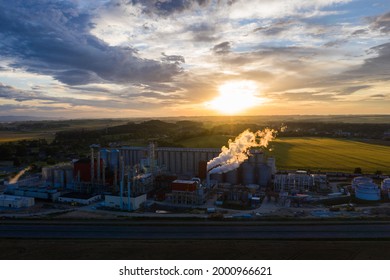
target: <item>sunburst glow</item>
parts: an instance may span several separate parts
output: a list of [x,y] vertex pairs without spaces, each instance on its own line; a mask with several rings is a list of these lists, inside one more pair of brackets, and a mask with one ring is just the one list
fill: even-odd
[[239,113],[249,108],[253,107],[262,103],[263,99],[255,96],[259,90],[256,83],[252,81],[231,81],[224,84],[219,87],[219,96],[212,100],[206,103],[206,106],[227,115],[231,115]]

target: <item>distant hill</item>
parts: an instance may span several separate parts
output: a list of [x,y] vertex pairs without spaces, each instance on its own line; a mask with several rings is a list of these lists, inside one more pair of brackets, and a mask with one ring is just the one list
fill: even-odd
[[31,121],[50,120],[59,120],[63,118],[50,118],[46,117],[24,116],[0,116],[0,123],[9,122],[27,121]]

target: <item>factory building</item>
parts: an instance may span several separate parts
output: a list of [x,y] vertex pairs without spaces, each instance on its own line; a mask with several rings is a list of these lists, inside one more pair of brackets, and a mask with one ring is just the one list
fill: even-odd
[[172,193],[167,194],[167,201],[174,204],[187,205],[199,205],[204,203],[206,194],[205,189],[200,185],[198,181],[194,180],[176,180],[171,183]]
[[[141,164],[142,172],[155,174],[156,172],[178,176],[185,178],[200,177],[203,181],[207,176],[207,162],[219,155],[221,151],[219,148],[187,148],[165,147],[156,147],[152,144],[147,147],[124,147],[112,149],[103,148],[98,151],[98,156],[113,169],[120,170],[120,158],[125,166],[134,166]],[[227,182],[233,184],[258,184],[261,186],[267,186],[276,170],[275,163],[275,159],[271,157],[266,159],[260,150],[251,150],[249,158],[237,169],[223,174],[211,174],[210,179],[217,183]]]
[[57,198],[59,202],[70,203],[75,203],[83,205],[88,205],[97,201],[101,199],[101,195],[95,195],[82,193],[73,192],[65,194],[64,194]]
[[130,204],[128,203],[129,199],[127,196],[122,196],[124,197],[112,195],[105,195],[105,206],[108,207],[122,209],[130,210],[130,211],[139,209],[141,205],[145,202],[147,198],[146,194],[143,194],[138,196],[130,197]]
[[321,191],[329,189],[329,187],[327,175],[323,174],[311,174],[311,175],[313,179],[314,186],[316,190],[317,191]]
[[220,149],[208,148],[186,148],[164,147],[159,147],[153,148],[149,147],[122,147],[118,149],[103,149],[104,153],[112,157],[119,153],[119,155],[123,157],[125,165],[133,166],[140,163],[142,159],[148,158],[154,158],[148,154],[153,151],[157,166],[161,167],[166,173],[173,174],[187,175],[189,177],[199,176],[199,162],[204,161],[208,161],[220,154]]
[[56,201],[60,195],[60,192],[59,192],[55,189],[44,187],[21,187],[17,188],[7,188],[5,192],[8,194],[25,197],[29,197],[39,199],[54,201]]
[[305,171],[296,171],[295,173],[281,174],[276,174],[274,178],[274,191],[281,192],[293,190],[301,191],[310,190],[314,190],[315,185],[315,181],[319,182],[319,184],[323,183],[324,179],[326,183],[326,178],[316,176],[312,176]]
[[34,206],[35,202],[34,198],[29,197],[25,197],[9,195],[0,195],[0,207],[14,208],[18,208],[29,207]]

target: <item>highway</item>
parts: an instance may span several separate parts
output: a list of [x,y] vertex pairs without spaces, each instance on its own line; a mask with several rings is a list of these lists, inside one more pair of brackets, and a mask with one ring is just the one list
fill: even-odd
[[144,223],[139,225],[135,224],[115,224],[111,223],[93,224],[70,223],[62,223],[54,224],[46,223],[42,224],[22,223],[4,223],[0,224],[0,238],[7,238],[48,239],[52,238],[69,239],[118,239],[141,240],[176,240],[195,239],[199,240],[216,239],[268,239],[283,240],[306,239],[316,239],[333,240],[350,239],[354,240],[363,239],[390,239],[390,224],[386,223],[336,224],[275,224],[258,225],[256,224],[223,224],[197,223],[193,224],[189,223],[181,224],[150,224]]

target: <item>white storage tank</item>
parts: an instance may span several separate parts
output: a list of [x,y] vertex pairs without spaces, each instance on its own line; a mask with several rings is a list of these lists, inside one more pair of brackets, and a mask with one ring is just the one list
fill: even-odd
[[53,186],[54,182],[54,169],[51,167],[43,167],[42,170],[42,179],[45,185],[48,186]]
[[386,191],[390,190],[390,178],[387,178],[383,180],[381,184],[381,189],[385,191],[388,190]]
[[363,200],[374,201],[379,201],[381,197],[380,189],[379,188],[375,183],[369,182],[364,182],[358,184],[355,189],[355,194],[356,198]]
[[381,188],[384,193],[388,193],[387,194],[390,200],[390,178],[387,178],[383,180],[381,184]]
[[352,184],[352,189],[357,189],[355,188],[359,185],[357,184],[364,183],[371,183],[374,181],[370,178],[368,177],[364,177],[360,176],[359,177],[355,177],[352,181],[351,186]]

